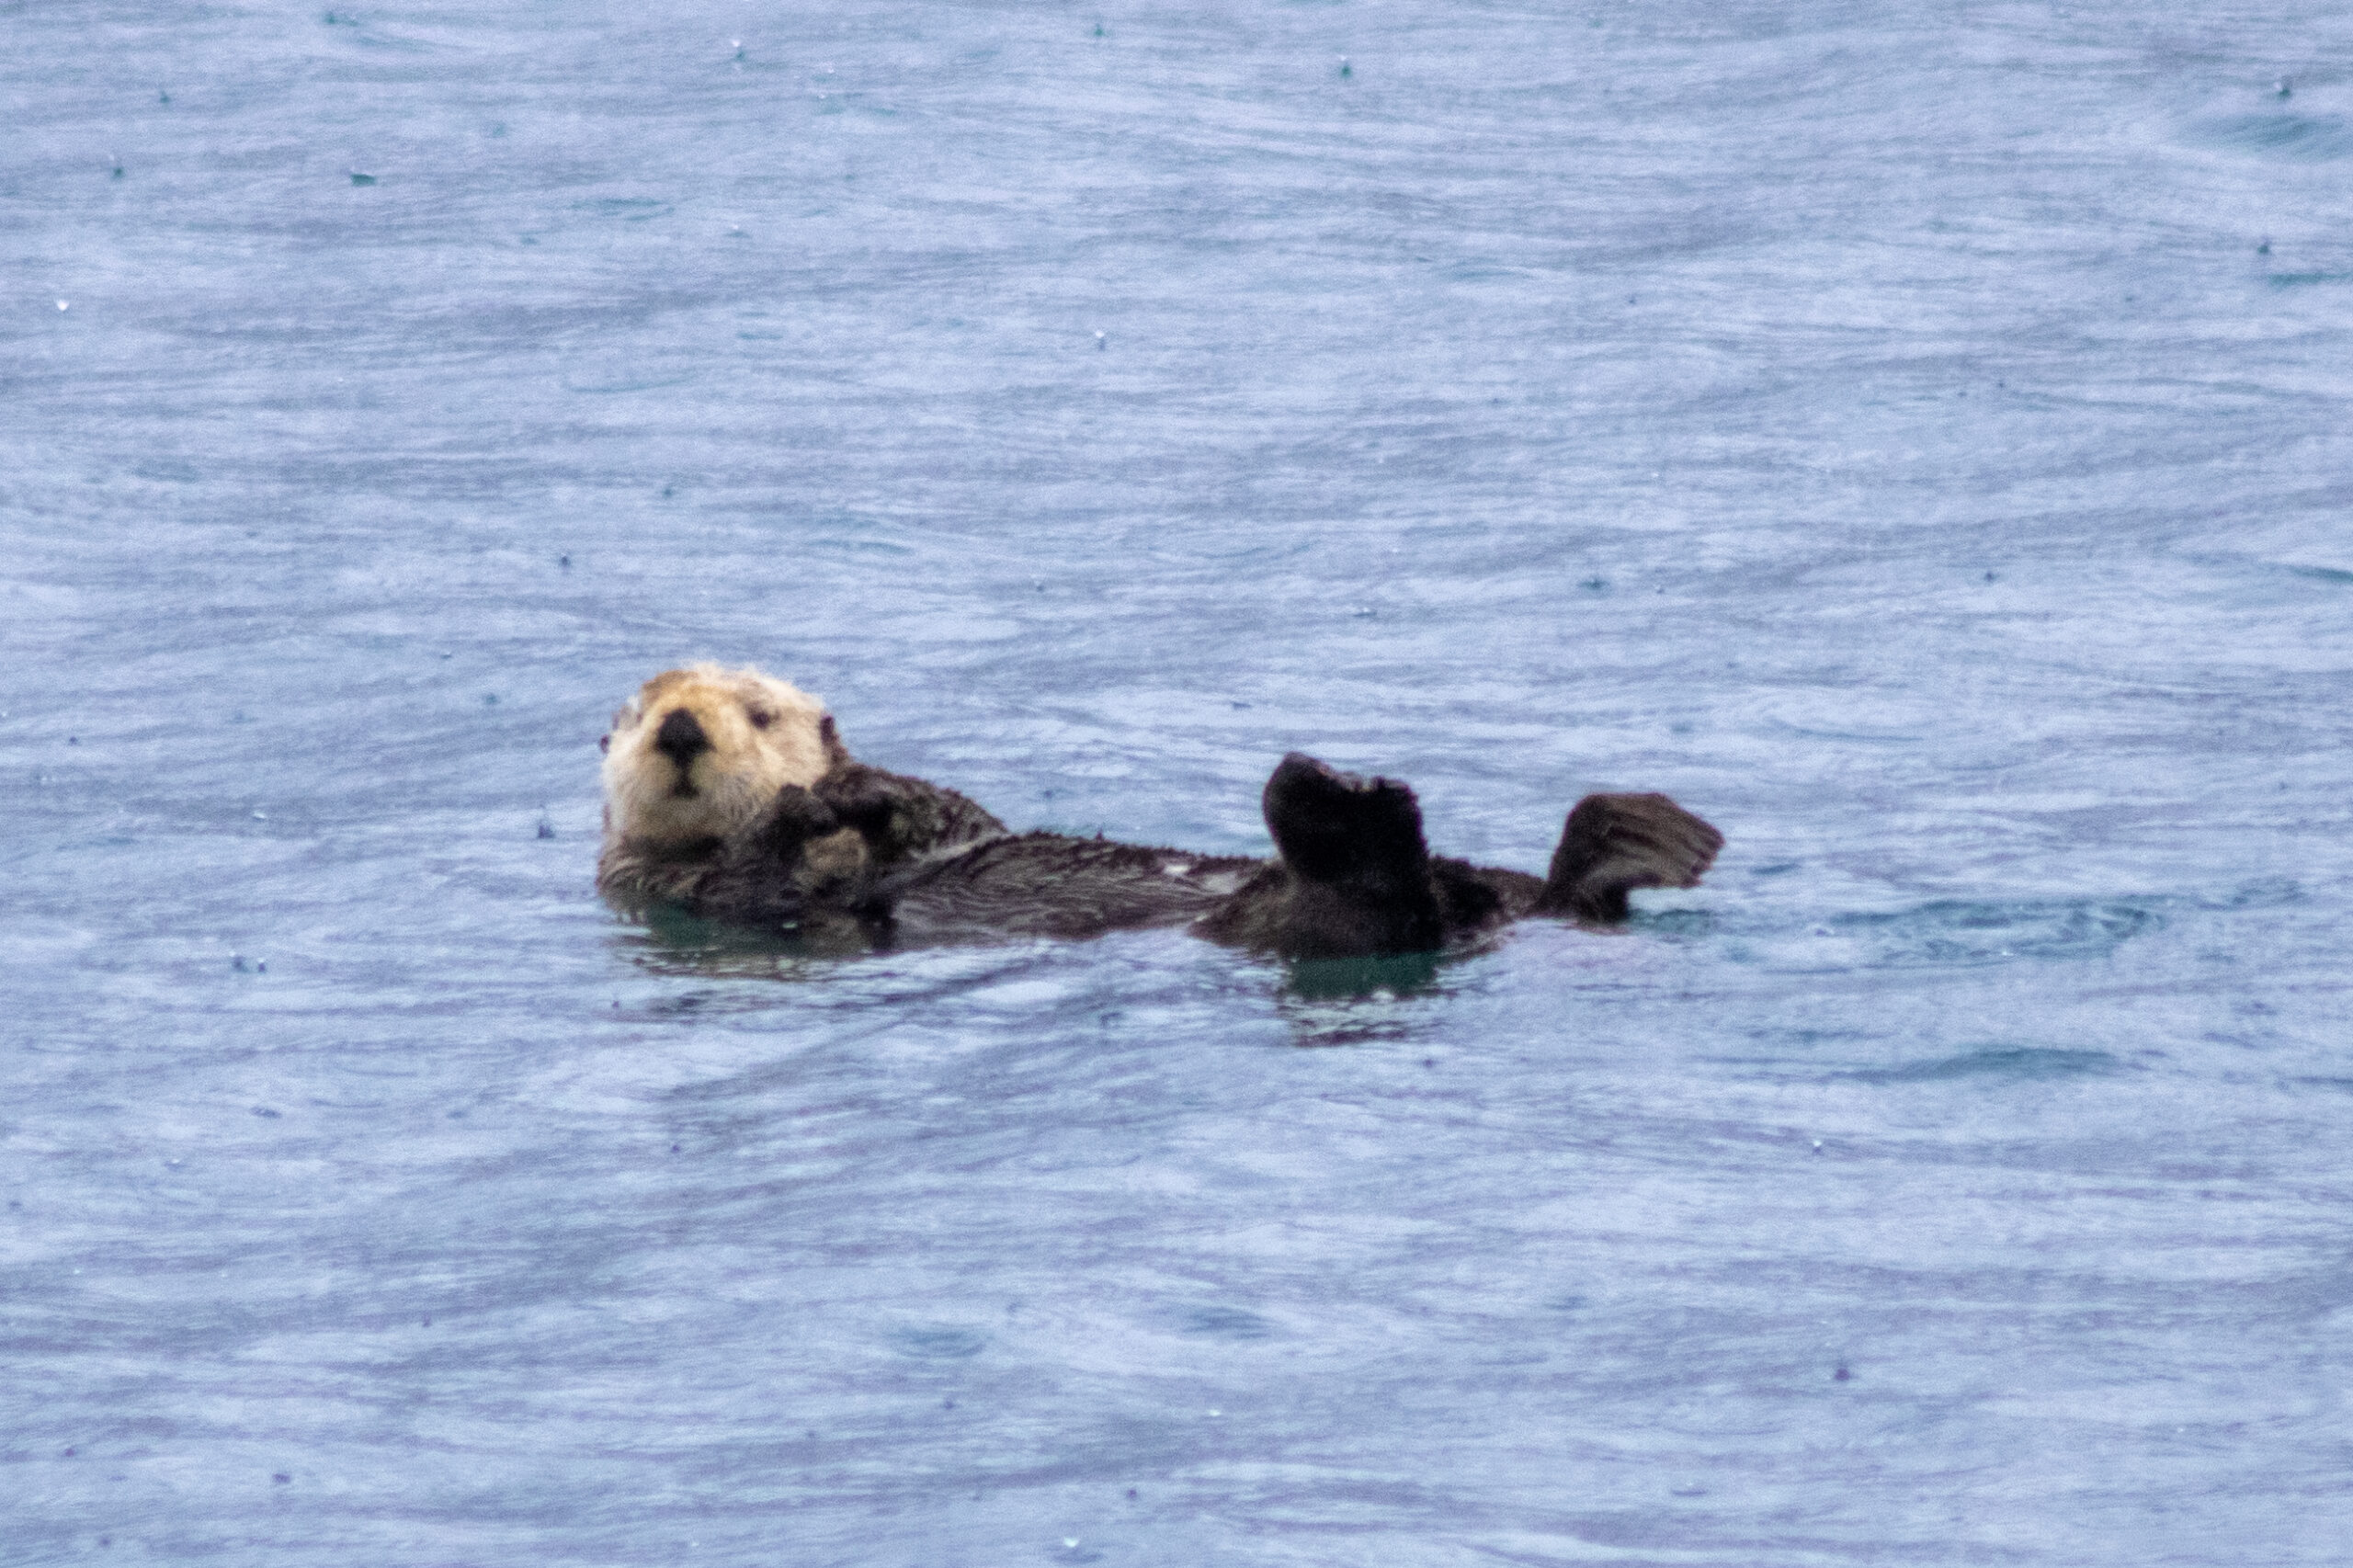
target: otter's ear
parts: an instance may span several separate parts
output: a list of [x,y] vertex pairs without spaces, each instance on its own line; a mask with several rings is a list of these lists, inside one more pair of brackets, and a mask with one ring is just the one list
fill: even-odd
[[841,767],[851,761],[850,756],[838,735],[836,724],[832,715],[826,714],[820,719],[820,739],[824,750],[829,768]]

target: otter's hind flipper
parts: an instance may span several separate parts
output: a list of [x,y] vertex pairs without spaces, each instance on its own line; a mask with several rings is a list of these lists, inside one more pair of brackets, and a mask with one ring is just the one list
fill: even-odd
[[1565,915],[1598,922],[1622,922],[1630,914],[1628,892],[1637,888],[1696,886],[1725,842],[1720,831],[1661,793],[1589,795],[1571,810],[1533,913]]
[[1384,778],[1359,778],[1296,752],[1286,755],[1269,778],[1262,794],[1262,811],[1283,863],[1302,878],[1314,882],[1392,885],[1418,881],[1427,875],[1427,852],[1416,798],[1408,785]]
[[1417,801],[1410,788],[1396,780],[1344,774],[1302,754],[1291,753],[1276,767],[1262,793],[1264,814],[1280,857],[1193,927],[1209,939],[1275,951],[1290,958],[1314,959],[1431,951],[1443,946],[1447,927],[1433,880]]

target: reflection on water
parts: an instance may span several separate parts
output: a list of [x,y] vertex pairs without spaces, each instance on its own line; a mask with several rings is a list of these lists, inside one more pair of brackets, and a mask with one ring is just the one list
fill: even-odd
[[700,918],[673,905],[657,905],[634,913],[642,931],[630,942],[642,965],[656,971],[687,974],[703,972],[810,978],[828,975],[835,965],[876,951],[874,936],[854,919],[813,918],[788,931],[752,928]]
[[[885,955],[919,964],[923,949],[905,949],[849,921],[778,931],[736,926],[691,915],[675,906],[662,905],[636,913],[642,926],[620,942],[651,972],[678,977],[777,978],[799,982],[832,980],[860,959],[879,960]],[[1310,960],[1248,960],[1290,996],[1311,1002],[1358,998],[1390,1000],[1438,991],[1442,970],[1494,949],[1493,941],[1446,952]],[[1042,945],[1034,939],[993,941],[978,934],[961,942],[931,944],[934,949],[988,951],[1035,951]],[[692,1001],[674,1001],[670,1006],[696,1006]]]
[[1305,1002],[1367,996],[1395,999],[1437,992],[1442,967],[1450,960],[1435,953],[1410,954],[1293,961],[1283,963],[1286,991]]

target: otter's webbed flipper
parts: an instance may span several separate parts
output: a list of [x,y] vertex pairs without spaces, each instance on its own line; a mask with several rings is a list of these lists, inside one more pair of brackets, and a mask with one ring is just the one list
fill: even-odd
[[1264,814],[1280,857],[1194,926],[1211,939],[1304,959],[1351,957],[1436,950],[1445,942],[1446,924],[1413,790],[1399,781],[1346,775],[1302,754],[1291,753],[1276,767],[1261,796]]
[[1630,913],[1628,892],[1640,887],[1696,887],[1725,841],[1718,830],[1661,793],[1588,795],[1571,811],[1533,913],[1565,915],[1599,922],[1622,922]]
[[1360,778],[1297,752],[1287,754],[1271,775],[1262,792],[1262,811],[1282,862],[1302,879],[1315,882],[1358,886],[1382,893],[1408,888],[1427,878],[1427,856],[1417,800],[1409,785],[1384,778]]

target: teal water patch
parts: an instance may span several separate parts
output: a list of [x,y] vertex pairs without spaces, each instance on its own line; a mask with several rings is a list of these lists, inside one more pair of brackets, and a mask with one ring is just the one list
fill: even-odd
[[2031,1047],[1991,1047],[1934,1061],[1890,1069],[1856,1070],[1836,1075],[1847,1080],[1881,1084],[1927,1083],[1980,1077],[2009,1081],[2043,1081],[2109,1074],[2120,1068],[2115,1058],[2102,1051]]
[[2273,289],[2289,289],[2349,281],[2353,281],[2353,273],[2324,271],[2302,271],[2298,272],[2270,274],[2268,281]]
[[1290,1045],[1302,1048],[1374,1045],[1426,1045],[1435,1002],[1450,994],[1444,971],[1486,949],[1475,948],[1443,955],[1419,954],[1391,957],[1283,962],[1284,982],[1274,994],[1277,1014],[1288,1027]]
[[1677,908],[1648,913],[1636,909],[1629,922],[1629,926],[1645,934],[1682,937],[1699,937],[1711,935],[1718,929],[1719,918],[1715,911],[1704,908]]
[[903,558],[917,554],[915,547],[901,540],[870,536],[852,536],[835,534],[811,539],[795,549],[805,559],[821,559],[835,561],[855,561],[860,558],[878,556]]
[[907,1325],[893,1330],[890,1336],[893,1348],[903,1355],[920,1359],[945,1360],[968,1359],[979,1354],[987,1343],[987,1335],[974,1330],[943,1325]]
[[735,497],[721,494],[709,503],[714,512],[733,514],[753,519],[763,528],[786,528],[795,531],[794,557],[801,562],[824,561],[870,567],[875,557],[907,558],[920,554],[924,542],[895,519],[831,509],[813,514],[802,507],[781,504],[773,496]]
[[2220,150],[2310,162],[2329,161],[2353,153],[2353,130],[2341,116],[2290,113],[2252,113],[2215,117],[2196,122],[2190,129],[2191,141]]
[[2292,566],[2289,568],[2292,574],[2321,582],[2341,585],[2353,585],[2353,572],[2333,568],[2314,566]]
[[779,945],[778,938],[695,916],[677,907],[667,904],[652,906],[641,914],[646,940],[668,956],[697,956],[711,950],[775,951]]
[[1804,726],[1775,720],[1772,726],[1784,733],[1804,739],[1870,744],[1912,744],[1920,743],[1926,737],[1916,734],[1893,732],[1878,733]]
[[1793,1028],[1771,1027],[1746,1030],[1747,1039],[1772,1046],[1786,1046],[1802,1048],[1848,1044],[1879,1038],[1869,1031],[1860,1028],[1805,1027]]
[[583,395],[605,395],[629,393],[676,387],[688,384],[695,379],[689,372],[673,375],[647,378],[625,378],[608,381],[577,381],[568,379],[563,383],[567,391]]
[[2303,902],[2307,894],[2301,883],[2290,877],[2271,877],[2253,880],[2219,897],[2200,902],[2200,908],[2232,911],[2281,907]]
[[2079,960],[2106,957],[2123,943],[2162,925],[2154,912],[2137,902],[2001,903],[1948,900],[1897,912],[1840,915],[1829,923],[1836,933],[1868,942],[1870,949],[1860,960],[1867,967],[1967,966],[1998,963],[2016,959]]
[[700,918],[675,906],[660,905],[642,911],[642,928],[621,937],[620,943],[648,972],[685,978],[780,978],[790,980],[822,978],[834,971],[835,960],[871,952],[872,941],[853,920],[816,920],[790,931],[759,929]]
[[1193,1308],[1184,1312],[1179,1321],[1183,1333],[1236,1341],[1256,1341],[1271,1337],[1275,1331],[1273,1325],[1258,1314],[1238,1308],[1211,1305]]
[[1434,952],[1402,955],[1290,961],[1286,966],[1287,991],[1302,999],[1339,999],[1387,993],[1401,996],[1435,990],[1443,959]]
[[646,222],[670,215],[673,210],[672,203],[656,199],[643,198],[600,198],[575,203],[574,210],[631,222]]

